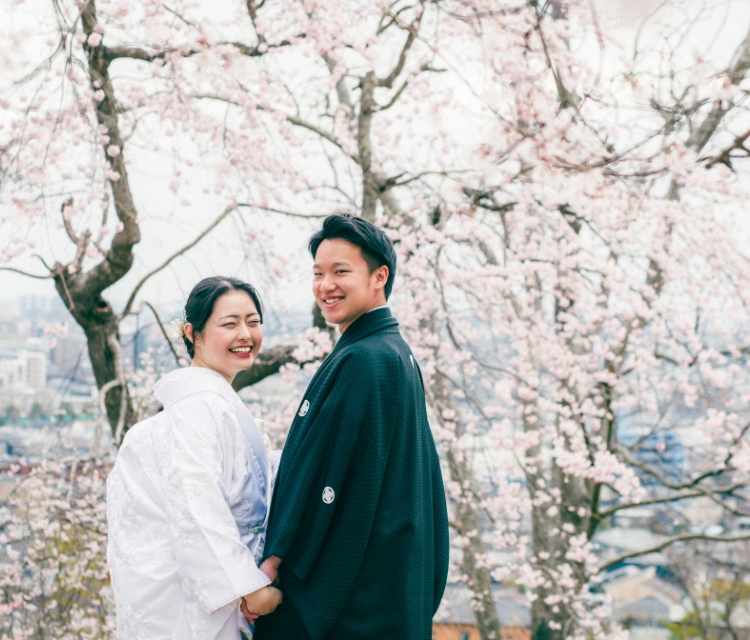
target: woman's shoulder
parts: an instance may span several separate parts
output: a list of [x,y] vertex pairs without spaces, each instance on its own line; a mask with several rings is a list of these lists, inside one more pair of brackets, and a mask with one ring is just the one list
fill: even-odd
[[180,398],[164,410],[169,416],[185,415],[185,414],[196,417],[203,415],[211,415],[216,417],[234,413],[231,401],[227,396],[219,391],[211,389],[200,389],[193,392]]

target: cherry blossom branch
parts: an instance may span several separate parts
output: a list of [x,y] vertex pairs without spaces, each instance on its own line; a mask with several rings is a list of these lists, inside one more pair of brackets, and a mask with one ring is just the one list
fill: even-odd
[[[718,101],[696,131],[691,134],[687,142],[687,146],[700,152],[712,137],[724,117],[733,105],[730,101],[725,107],[724,102]],[[732,85],[738,85],[745,77],[750,69],[750,32],[749,30],[735,54],[735,61],[727,71],[727,78]]]
[[[408,31],[408,35],[400,53],[397,63],[389,75],[384,78],[376,78],[376,83],[378,87],[392,88],[394,82],[402,72],[405,65],[408,53],[418,35],[418,31],[422,16],[424,12],[419,13],[419,17],[406,27]],[[389,11],[388,12],[395,21],[397,17]],[[424,9],[424,0],[419,3]]]
[[[356,162],[360,162],[357,157],[347,152],[341,142],[331,133],[301,118],[287,114],[272,109],[268,109],[260,105],[254,105],[258,110],[281,114],[292,124],[308,130],[325,139],[333,144],[340,149],[343,153]],[[238,102],[213,94],[190,94],[189,97],[199,99],[203,99],[214,100],[227,103],[236,106],[240,106]]]
[[738,157],[732,155],[732,151],[737,150],[741,150],[746,154],[742,157],[750,157],[750,151],[745,147],[745,143],[750,136],[750,128],[746,132],[736,137],[731,146],[710,158],[701,158],[701,160],[708,160],[705,168],[710,168],[719,163],[725,164],[732,169],[731,159]]
[[[119,59],[128,58],[148,62],[152,62],[158,59],[166,60],[168,55],[176,53],[184,59],[207,51],[205,46],[194,45],[187,49],[183,47],[173,47],[161,50],[155,53],[150,53],[141,47],[124,46],[103,47],[104,57],[110,62]],[[264,41],[255,46],[250,46],[240,42],[230,41],[218,42],[217,45],[232,46],[243,56],[252,57],[259,57],[263,55],[270,49],[292,46],[292,42],[287,39],[275,44],[269,44]],[[295,37],[304,38],[304,33]]]

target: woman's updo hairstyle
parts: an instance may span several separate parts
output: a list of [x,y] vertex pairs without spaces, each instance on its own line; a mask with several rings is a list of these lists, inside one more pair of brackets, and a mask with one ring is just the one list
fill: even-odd
[[[255,288],[245,282],[233,277],[214,276],[203,279],[192,289],[184,308],[184,323],[191,323],[193,330],[193,336],[202,332],[213,311],[214,305],[218,298],[229,291],[245,291],[253,301],[260,317],[261,325],[263,321],[263,312],[260,297]],[[194,344],[186,336],[183,323],[182,338],[191,360],[194,356]]]

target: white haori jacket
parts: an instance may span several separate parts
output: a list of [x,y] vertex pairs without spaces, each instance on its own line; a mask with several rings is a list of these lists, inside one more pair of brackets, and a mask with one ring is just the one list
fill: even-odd
[[240,597],[268,584],[270,580],[257,567],[262,555],[274,473],[261,435],[249,411],[224,377],[210,369],[192,367],[173,371],[156,383],[155,394],[165,410],[129,429],[107,482],[107,508],[109,532],[107,555],[116,602],[117,637],[121,640],[239,640],[240,628],[249,629],[239,609]]

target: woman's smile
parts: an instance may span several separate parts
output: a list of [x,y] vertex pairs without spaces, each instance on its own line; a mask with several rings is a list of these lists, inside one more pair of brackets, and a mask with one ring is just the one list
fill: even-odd
[[229,351],[237,357],[248,358],[252,355],[253,350],[253,346],[241,346],[243,347],[230,348]]

